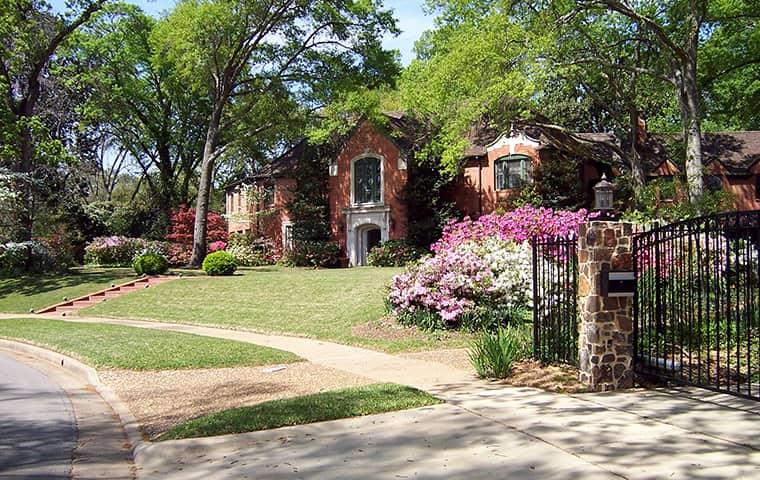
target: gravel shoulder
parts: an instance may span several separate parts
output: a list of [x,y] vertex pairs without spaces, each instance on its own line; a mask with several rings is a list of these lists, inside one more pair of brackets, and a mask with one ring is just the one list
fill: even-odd
[[134,371],[110,369],[98,371],[102,381],[112,389],[129,408],[140,424],[143,432],[150,440],[169,428],[181,422],[217,411],[279,399],[336,389],[376,383],[370,379],[307,362],[280,366],[181,370],[145,371]]

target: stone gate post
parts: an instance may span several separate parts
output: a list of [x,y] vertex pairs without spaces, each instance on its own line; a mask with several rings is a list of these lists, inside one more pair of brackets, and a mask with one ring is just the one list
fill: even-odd
[[580,380],[588,385],[595,391],[606,391],[633,387],[633,297],[603,296],[602,285],[603,271],[633,270],[632,255],[632,224],[610,221],[592,221],[580,227],[578,251],[579,269],[578,289],[579,321],[579,354]]

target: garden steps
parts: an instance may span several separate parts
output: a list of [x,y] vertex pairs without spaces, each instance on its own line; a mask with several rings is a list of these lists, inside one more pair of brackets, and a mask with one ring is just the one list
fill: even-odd
[[79,297],[67,300],[33,312],[39,314],[56,314],[67,315],[79,310],[128,293],[160,284],[179,278],[174,276],[145,276],[119,285],[115,285],[106,289]]

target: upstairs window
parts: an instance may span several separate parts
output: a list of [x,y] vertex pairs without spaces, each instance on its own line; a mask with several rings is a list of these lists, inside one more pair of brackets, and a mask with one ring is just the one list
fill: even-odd
[[371,157],[365,157],[354,162],[354,203],[360,204],[373,203],[380,203],[381,199],[381,172],[380,159]]
[[531,169],[532,165],[530,157],[519,155],[511,155],[513,156],[503,157],[498,159],[495,164],[495,190],[502,190],[520,188],[525,184],[530,182]]

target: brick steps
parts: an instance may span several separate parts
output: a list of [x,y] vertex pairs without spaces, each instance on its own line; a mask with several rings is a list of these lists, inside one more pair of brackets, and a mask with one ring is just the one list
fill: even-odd
[[128,293],[147,288],[176,279],[178,277],[166,276],[157,276],[155,277],[143,277],[96,292],[46,307],[35,312],[38,314],[59,314],[63,317],[76,311]]

